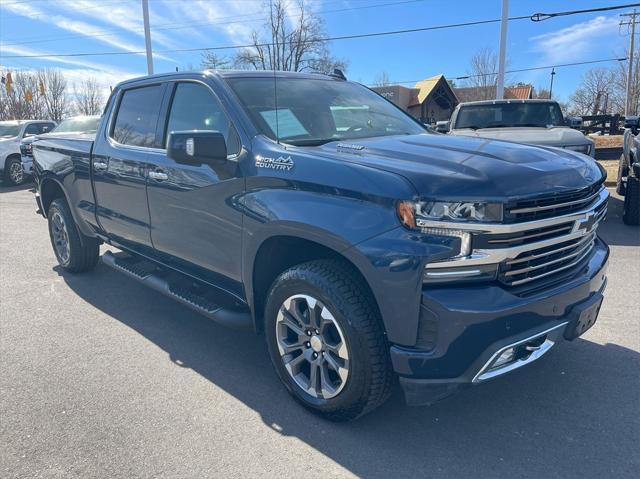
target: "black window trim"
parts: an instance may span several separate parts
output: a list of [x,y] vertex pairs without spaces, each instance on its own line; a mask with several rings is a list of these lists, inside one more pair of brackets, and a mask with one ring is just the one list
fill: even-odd
[[[177,78],[168,81],[167,97],[167,101],[161,110],[161,115],[164,114],[164,120],[160,129],[159,133],[161,140],[161,145],[165,146],[166,138],[168,133],[167,129],[172,106],[178,84],[183,83],[193,83],[201,85],[205,87],[217,102],[222,112],[228,120],[233,131],[238,140],[238,150],[234,153],[227,152],[227,160],[234,161],[239,157],[243,149],[243,142],[238,130],[232,119],[220,98],[211,86],[205,82],[197,79],[183,78]],[[166,151],[166,148],[161,148],[162,151]]]

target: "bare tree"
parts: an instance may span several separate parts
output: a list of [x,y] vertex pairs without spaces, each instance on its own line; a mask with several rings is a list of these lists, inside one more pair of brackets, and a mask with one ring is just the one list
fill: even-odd
[[23,71],[12,71],[11,76],[12,80],[10,88],[7,88],[8,78],[8,72],[2,72],[2,76],[5,80],[5,82],[0,90],[0,119],[4,120],[13,119],[40,119],[46,117],[46,112],[43,99],[39,92],[38,76],[35,72]]
[[104,103],[104,98],[100,86],[95,78],[88,78],[79,84],[74,84],[73,89],[74,103],[75,111],[81,115],[98,115],[101,113]]
[[611,112],[611,101],[614,100],[614,74],[612,70],[605,68],[595,68],[587,71],[583,77],[580,85],[570,97],[568,109],[570,114],[575,115],[595,115],[600,113]]
[[390,81],[389,76],[387,71],[382,71],[381,73],[377,75],[374,81],[374,85],[377,87],[381,87],[390,85]]
[[469,67],[467,71],[468,78],[464,80],[464,87],[473,88],[473,98],[479,100],[483,100],[494,99],[496,95],[498,58],[496,52],[489,47],[485,47],[475,53],[471,58]]
[[533,91],[533,98],[538,99],[550,99],[551,95],[550,90],[544,87],[538,87],[540,88],[535,88]]
[[[623,114],[625,110],[626,98],[626,91],[628,68],[628,59],[617,64],[612,70],[613,86],[613,90],[611,98],[612,112]],[[635,115],[639,114],[640,100],[640,51],[636,51],[634,55],[634,59],[632,71],[632,79],[630,91],[631,105],[631,113]],[[629,58],[628,51],[626,51],[625,57]]]
[[212,51],[206,51],[202,53],[201,60],[201,67],[204,69],[212,69],[216,70],[229,68],[231,63],[229,59],[218,55]]
[[38,70],[38,79],[42,84],[44,88],[44,104],[48,118],[58,122],[62,120],[67,114],[70,108],[70,102],[67,93],[67,82],[64,76],[59,70],[51,69]]
[[289,0],[275,0],[271,3],[265,3],[264,7],[268,17],[267,21],[260,31],[253,31],[251,39],[252,47],[243,49],[235,56],[235,64],[242,68],[262,70],[305,71],[329,72],[336,68],[344,68],[346,64],[331,57],[325,38],[325,30],[323,20],[308,9],[308,0],[296,0],[294,8]]

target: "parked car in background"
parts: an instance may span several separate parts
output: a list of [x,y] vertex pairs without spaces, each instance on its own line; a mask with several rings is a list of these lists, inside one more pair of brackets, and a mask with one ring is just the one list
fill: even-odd
[[126,81],[115,87],[96,135],[39,139],[33,145],[38,211],[47,218],[52,247],[61,268],[70,273],[88,272],[98,264],[102,242],[121,250],[104,252],[102,262],[218,322],[264,332],[271,362],[287,390],[305,407],[332,420],[351,420],[381,405],[387,398],[397,375],[410,405],[430,404],[462,388],[484,382],[536,361],[562,341],[576,339],[595,323],[605,290],[609,248],[597,235],[599,222],[606,216],[608,195],[603,167],[586,156],[571,151],[474,138],[432,134],[405,113],[365,87],[342,77],[290,72],[212,71],[163,74]]
[[640,117],[634,116],[625,118],[625,130],[623,140],[623,153],[620,158],[617,179],[617,184],[616,191],[622,196],[624,196],[623,221],[625,224],[634,225],[640,224],[640,160],[638,155],[640,154],[640,140],[639,136],[640,124]]
[[564,148],[595,157],[595,143],[579,131],[570,127],[580,123],[580,118],[564,118],[558,102],[548,100],[491,100],[474,102],[460,103],[453,112],[449,122],[438,122],[437,130],[455,135],[479,137],[529,144]]
[[14,121],[4,121],[0,122],[0,176],[4,182],[13,185],[18,185],[24,182],[25,178],[21,162],[20,143],[22,139],[51,131],[56,126],[56,122],[44,120],[18,120]]
[[[43,134],[45,135],[70,134],[95,134],[100,120],[100,116],[78,116],[65,119],[50,132]],[[33,162],[32,147],[33,142],[42,137],[43,135],[31,135],[23,139],[20,144],[21,164],[24,175],[31,175]]]

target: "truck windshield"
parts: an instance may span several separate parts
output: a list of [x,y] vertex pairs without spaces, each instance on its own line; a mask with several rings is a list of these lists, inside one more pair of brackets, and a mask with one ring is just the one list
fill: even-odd
[[365,87],[354,83],[325,79],[278,78],[276,83],[277,87],[277,112],[274,91],[274,82],[272,78],[230,78],[226,80],[238,97],[259,130],[265,135],[292,145],[305,146],[315,146],[334,141],[371,137],[394,135],[405,135],[425,133],[426,129],[421,126],[413,119],[382,98]]
[[87,118],[83,117],[84,118],[70,118],[63,121],[52,131],[59,133],[63,132],[66,133],[71,132],[94,133],[96,132],[101,117],[91,117]]
[[553,102],[526,102],[524,103],[505,103],[489,104],[467,105],[461,106],[456,118],[454,129],[462,129],[466,128],[473,129],[509,127],[544,127],[561,126],[565,124],[562,113],[557,103]]
[[20,124],[12,123],[0,123],[0,138],[3,139],[15,137],[19,134],[21,126]]

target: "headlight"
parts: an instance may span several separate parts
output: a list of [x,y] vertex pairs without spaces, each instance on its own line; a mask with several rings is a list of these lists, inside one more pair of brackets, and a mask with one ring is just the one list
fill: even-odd
[[502,203],[466,202],[414,201],[403,201],[398,203],[397,209],[399,218],[404,226],[414,229],[432,226],[431,222],[436,221],[445,221],[489,223],[498,222],[502,221]]
[[564,146],[564,148],[570,150],[582,153],[588,155],[590,154],[591,146],[591,144],[584,144],[580,145],[572,145]]

